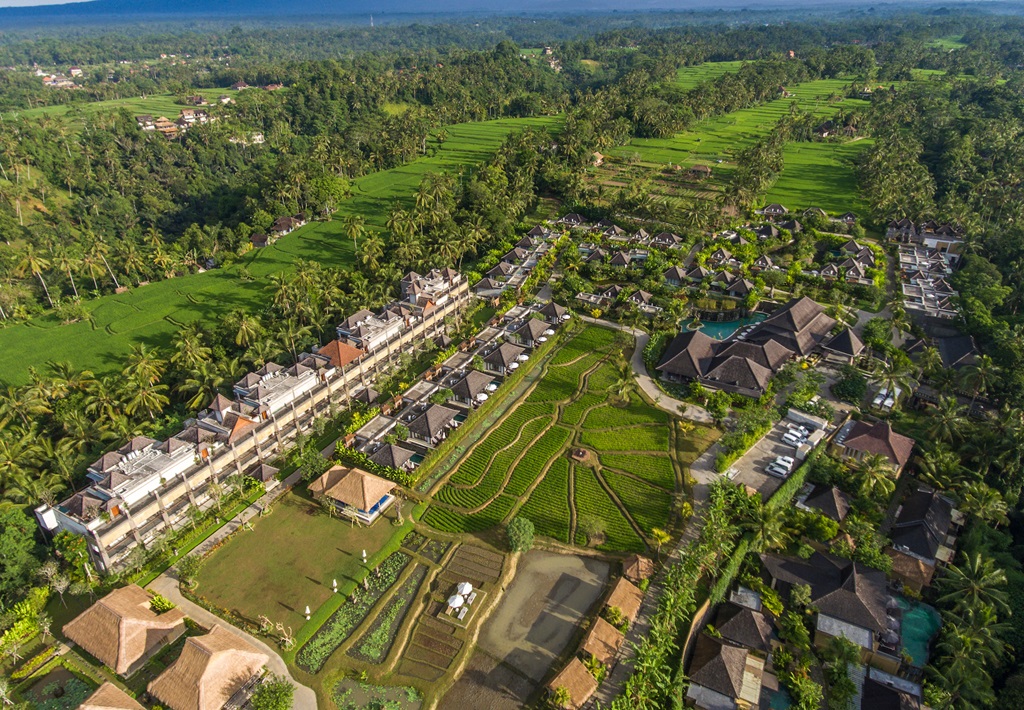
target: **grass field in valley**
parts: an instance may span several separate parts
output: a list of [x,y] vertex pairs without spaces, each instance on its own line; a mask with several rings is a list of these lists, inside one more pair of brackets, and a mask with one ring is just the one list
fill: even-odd
[[[267,276],[290,269],[297,259],[311,259],[332,267],[344,267],[353,261],[353,245],[343,232],[343,218],[352,213],[363,215],[368,225],[383,228],[389,210],[396,200],[411,203],[417,186],[427,172],[446,172],[477,164],[491,155],[511,132],[533,126],[557,128],[559,118],[510,119],[448,126],[448,140],[436,147],[435,154],[393,169],[368,175],[353,181],[353,196],[342,205],[332,222],[313,222],[265,248],[252,251],[232,266],[154,283],[117,295],[108,295],[84,303],[93,315],[93,321],[63,325],[52,314],[0,330],[0,380],[10,385],[27,383],[29,366],[41,367],[46,361],[70,361],[77,367],[103,374],[119,372],[130,347],[138,342],[151,346],[165,346],[181,324],[200,319],[211,323],[237,308],[253,309],[266,300]],[[249,282],[239,278],[239,269],[245,266],[255,278]]]
[[[158,117],[163,116],[173,120],[179,116],[181,109],[194,107],[178,103],[176,95],[168,93],[151,95],[144,97],[134,97],[91,102],[79,102],[39,107],[17,111],[8,111],[3,115],[8,118],[17,116],[25,118],[36,118],[44,115],[51,116],[66,116],[70,119],[114,111],[124,108],[129,110],[133,115],[148,114]],[[201,95],[213,104],[219,96],[235,92],[219,89],[197,89],[188,91],[190,95]]]
[[[616,346],[614,332],[590,325],[566,344],[551,360],[539,382],[511,412],[466,454],[448,481],[436,491],[435,502],[428,510],[423,521],[446,532],[477,532],[501,524],[519,513],[534,522],[537,533],[567,543],[588,544],[579,522],[589,517],[601,520],[606,528],[598,548],[613,551],[643,550],[652,527],[666,526],[680,478],[679,461],[693,461],[688,449],[703,450],[703,428],[678,437],[667,413],[651,406],[634,393],[626,406],[612,401],[609,391],[616,374],[612,353]],[[569,449],[581,445],[593,454],[586,464],[569,460]]]
[[[639,157],[639,165],[659,174],[668,165],[690,166],[703,163],[713,168],[713,178],[700,184],[681,185],[675,180],[657,177],[651,190],[657,194],[675,197],[711,197],[726,186],[736,166],[734,160],[737,153],[769,133],[794,102],[824,119],[841,110],[868,106],[868,101],[840,97],[850,82],[843,80],[816,80],[788,87],[791,98],[784,98],[710,119],[672,137],[657,139],[634,139],[628,145],[610,152],[620,159]],[[791,207],[818,206],[833,212],[864,209],[856,193],[853,159],[871,144],[869,140],[858,140],[845,144],[792,144],[786,148],[784,169],[769,199],[776,200],[775,194],[786,196],[784,203]],[[625,168],[621,162],[608,161],[594,175],[595,181],[613,188],[624,186],[629,178],[620,174]]]

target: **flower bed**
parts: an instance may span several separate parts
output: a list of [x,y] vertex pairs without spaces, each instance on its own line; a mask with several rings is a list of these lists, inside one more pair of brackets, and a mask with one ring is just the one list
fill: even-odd
[[373,663],[380,663],[386,658],[392,647],[396,634],[413,602],[417,592],[429,568],[419,564],[414,571],[396,592],[384,610],[378,614],[374,624],[347,653],[354,658]]
[[379,574],[371,574],[366,577],[368,586],[366,590],[357,588],[348,602],[343,604],[297,653],[296,658],[298,664],[305,670],[313,674],[318,673],[335,650],[345,641],[383,595],[395,582],[410,560],[407,554],[395,551],[378,566]]

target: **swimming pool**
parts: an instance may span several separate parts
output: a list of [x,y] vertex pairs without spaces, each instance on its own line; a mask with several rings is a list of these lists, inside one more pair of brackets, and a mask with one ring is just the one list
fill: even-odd
[[705,322],[701,330],[705,335],[718,340],[724,340],[730,336],[737,330],[744,326],[760,322],[764,320],[766,316],[763,314],[755,314],[738,320],[719,322]]
[[901,596],[896,599],[903,610],[902,625],[902,640],[903,648],[911,655],[913,667],[921,668],[925,666],[928,659],[930,642],[941,626],[941,618],[935,609],[925,604],[911,601]]

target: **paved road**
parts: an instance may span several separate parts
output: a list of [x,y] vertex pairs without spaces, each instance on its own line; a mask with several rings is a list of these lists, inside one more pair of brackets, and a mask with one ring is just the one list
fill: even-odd
[[[173,566],[146,587],[162,595],[176,604],[189,617],[201,625],[208,628],[214,624],[218,624],[257,647],[269,656],[267,667],[274,673],[287,679],[295,688],[293,710],[317,710],[317,699],[313,690],[297,682],[291,675],[285,663],[275,649],[187,599],[180,592],[177,571]],[[188,555],[203,555],[221,541],[294,486],[301,479],[301,471],[296,471],[279,486],[256,501],[193,550]]]
[[626,332],[635,337],[636,345],[631,360],[632,367],[639,386],[655,404],[666,411],[700,423],[711,424],[713,420],[709,413],[701,407],[673,398],[662,391],[648,373],[643,357],[643,351],[649,340],[649,334],[642,330],[604,320],[579,315],[581,319],[586,322]]

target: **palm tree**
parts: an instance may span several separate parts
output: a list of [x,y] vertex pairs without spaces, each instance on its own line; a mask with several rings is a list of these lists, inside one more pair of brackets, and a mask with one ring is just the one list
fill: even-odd
[[[911,370],[904,361],[892,357],[892,359],[882,361],[882,365],[872,376],[871,380],[895,398],[898,389],[902,394],[908,392],[917,384]],[[894,410],[898,405],[897,400],[893,406]]]
[[895,487],[895,481],[893,477],[894,469],[889,459],[881,454],[871,454],[858,464],[857,469],[861,476],[861,491],[862,495],[874,497],[875,493],[884,498],[890,496]]
[[242,311],[237,311],[234,315],[237,328],[235,338],[234,338],[236,345],[247,347],[253,344],[258,337],[262,334],[263,330],[262,324],[259,318],[248,314]]
[[221,369],[209,361],[202,361],[189,370],[186,377],[178,387],[179,392],[186,394],[192,393],[192,397],[186,402],[187,406],[193,409],[198,409],[214,398],[218,394],[221,387],[227,382]]
[[161,380],[166,368],[166,362],[158,357],[156,352],[142,344],[133,345],[122,374],[126,378],[151,385]]
[[109,247],[101,240],[97,239],[93,243],[90,249],[90,253],[94,258],[98,258],[103,263],[113,282],[116,289],[121,287],[105,256],[109,251]]
[[935,440],[950,443],[960,438],[966,422],[964,415],[964,407],[960,405],[955,397],[949,396],[940,396],[937,405],[931,414],[928,434]]
[[361,256],[362,264],[371,272],[376,272],[384,255],[385,244],[382,238],[376,234],[372,234],[368,238],[364,240],[364,245]]
[[660,561],[660,551],[663,545],[668,544],[671,540],[671,535],[666,530],[656,527],[651,529],[651,538],[656,546],[656,553],[658,561]]
[[38,278],[51,308],[54,304],[45,281],[42,275],[42,271],[49,268],[49,261],[44,257],[36,253],[31,244],[25,246],[25,250],[15,268],[15,271],[20,278],[29,273]]
[[1000,369],[994,362],[990,356],[982,354],[978,356],[976,364],[963,369],[962,382],[973,391],[970,407],[972,409],[979,394],[988,393],[998,381],[1000,374]]
[[992,559],[976,554],[972,557],[962,555],[965,559],[962,565],[950,565],[937,584],[942,593],[938,600],[940,604],[951,605],[960,612],[985,604],[1004,614],[1010,611],[1007,594],[1003,589],[1007,584],[1007,578],[1004,570],[997,568]]
[[623,359],[616,365],[616,376],[612,386],[612,392],[617,399],[623,403],[628,403],[630,394],[635,388],[636,384],[633,375],[630,363]]
[[59,248],[55,255],[53,264],[55,268],[67,274],[74,293],[74,298],[79,298],[79,295],[72,271],[78,264],[78,260],[70,255],[66,248]]
[[354,243],[354,249],[358,254],[358,239],[365,234],[365,221],[363,217],[355,214],[347,216],[344,223],[344,228],[347,235]]
[[312,332],[311,326],[305,325],[300,325],[296,319],[292,318],[286,318],[279,325],[279,329],[276,334],[279,341],[287,346],[292,355],[293,361],[297,361],[298,357],[298,346],[302,341],[310,336]]
[[1009,523],[1007,514],[1008,506],[999,492],[980,480],[962,487],[959,492],[960,500],[959,509],[977,519],[988,522],[997,527]]
[[784,509],[772,507],[762,502],[759,495],[755,494],[749,499],[750,507],[745,516],[746,520],[741,525],[742,529],[753,533],[752,549],[759,551],[766,551],[776,549],[780,549],[786,545],[789,539],[789,535],[786,529]]
[[923,454],[919,460],[918,467],[920,478],[925,482],[940,490],[952,490],[959,484],[964,474],[964,470],[959,455],[943,444],[939,444]]
[[139,412],[145,410],[151,421],[155,419],[155,411],[162,411],[169,403],[169,399],[164,393],[168,391],[168,386],[164,384],[158,384],[150,380],[137,377],[129,380],[129,387],[130,397],[125,404],[125,411],[129,414],[134,416]]

